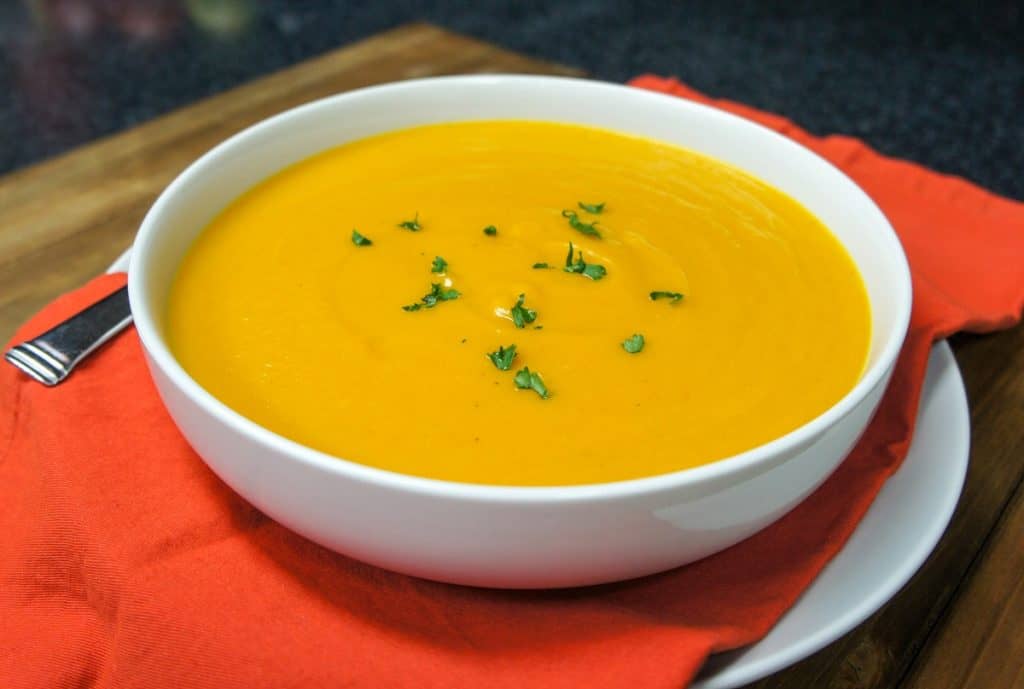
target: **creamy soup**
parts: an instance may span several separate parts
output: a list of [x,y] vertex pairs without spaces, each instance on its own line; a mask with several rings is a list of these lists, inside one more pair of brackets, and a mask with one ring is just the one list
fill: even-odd
[[823,413],[854,386],[865,365],[870,335],[869,305],[859,272],[842,246],[817,218],[787,195],[739,169],[688,150],[601,129],[542,122],[492,121],[436,125],[391,132],[338,147],[285,169],[238,198],[204,229],[179,266],[165,320],[171,348],[185,370],[225,405],[282,436],[338,457],[404,474],[483,484],[554,485],[594,483],[656,475],[713,462],[782,436]]

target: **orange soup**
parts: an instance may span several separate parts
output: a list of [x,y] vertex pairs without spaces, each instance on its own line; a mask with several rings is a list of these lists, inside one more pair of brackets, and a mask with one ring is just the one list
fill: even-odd
[[491,121],[435,125],[397,131],[350,143],[301,162],[266,180],[232,203],[200,234],[179,268],[169,299],[166,326],[172,350],[186,371],[228,407],[282,436],[344,459],[407,474],[487,485],[570,485],[645,477],[713,462],[782,436],[823,413],[853,387],[865,366],[870,336],[869,304],[860,275],[845,249],[816,217],[787,195],[736,168],[685,149],[600,129],[543,122]]

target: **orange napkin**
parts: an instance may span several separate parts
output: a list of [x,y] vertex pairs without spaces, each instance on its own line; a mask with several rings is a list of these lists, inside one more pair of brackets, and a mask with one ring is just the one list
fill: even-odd
[[[854,453],[816,493],[775,525],[725,552],[683,568],[646,579],[582,590],[507,593],[436,584],[376,569],[313,545],[263,516],[219,481],[181,439],[154,393],[133,330],[115,339],[58,388],[45,389],[3,364],[0,375],[0,687],[210,687],[516,688],[679,688],[694,676],[708,653],[756,641],[780,617],[845,541],[907,449],[930,343],[959,329],[988,330],[1012,326],[1024,305],[1024,205],[995,196],[965,182],[879,155],[858,141],[842,137],[814,138],[785,120],[732,103],[711,102],[783,132],[837,163],[876,199],[901,234],[913,267],[916,296],[911,333],[881,411]],[[33,335],[123,283],[125,276],[113,274],[57,300],[22,328],[16,339]],[[707,102],[706,98],[671,80],[643,76],[633,84]]]

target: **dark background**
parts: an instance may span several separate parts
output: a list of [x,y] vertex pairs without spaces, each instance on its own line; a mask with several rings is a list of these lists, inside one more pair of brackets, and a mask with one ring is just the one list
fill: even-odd
[[967,178],[1008,196],[1024,200],[1024,1],[980,0],[973,2],[732,2],[725,0],[662,3],[597,0],[569,2],[298,2],[238,0],[0,0],[0,172],[12,170],[276,69],[407,21],[423,19],[515,50],[581,67],[600,78],[621,81],[644,71],[676,76],[702,91],[780,113],[816,133],[844,133],[861,137],[883,152]]

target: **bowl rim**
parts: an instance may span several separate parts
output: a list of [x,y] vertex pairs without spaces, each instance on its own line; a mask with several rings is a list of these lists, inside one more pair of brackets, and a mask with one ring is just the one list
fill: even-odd
[[[148,210],[133,243],[128,274],[129,299],[139,339],[150,361],[178,390],[218,422],[278,454],[325,472],[395,490],[451,499],[514,503],[583,501],[637,497],[723,479],[754,468],[772,458],[793,451],[809,443],[852,411],[884,378],[895,363],[909,326],[912,306],[911,274],[903,248],[889,220],[865,191],[836,166],[813,151],[763,125],[719,109],[679,97],[620,84],[582,78],[501,74],[429,77],[370,86],[311,101],[262,120],[229,137],[196,159],[167,186]],[[893,298],[900,298],[894,322],[874,363],[867,367],[855,386],[823,413],[784,435],[740,453],[699,466],[651,476],[590,484],[533,486],[469,483],[405,474],[360,463],[320,451],[287,438],[239,414],[204,389],[177,362],[159,332],[156,315],[148,308],[142,266],[158,230],[159,220],[181,190],[223,158],[243,148],[262,131],[319,109],[333,107],[340,102],[354,102],[397,91],[431,89],[453,85],[461,88],[507,86],[543,86],[589,90],[612,98],[625,96],[650,102],[652,107],[696,110],[703,117],[718,118],[734,127],[758,129],[758,135],[779,140],[800,156],[812,156],[820,164],[832,168],[854,194],[860,194],[877,217],[868,219],[893,254],[901,280],[891,287]]]

